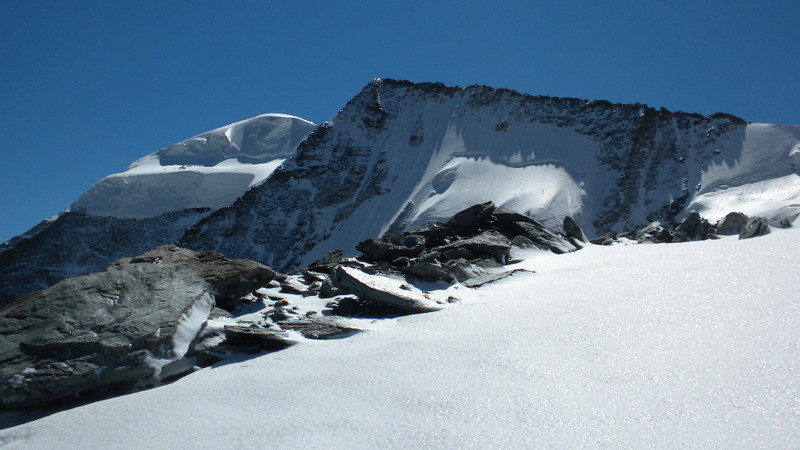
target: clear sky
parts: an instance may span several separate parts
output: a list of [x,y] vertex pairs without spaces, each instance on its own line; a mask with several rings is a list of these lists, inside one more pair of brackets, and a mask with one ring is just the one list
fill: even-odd
[[0,121],[3,127],[0,173],[0,241],[10,238],[63,209],[103,176],[124,170],[130,162],[170,144],[234,121],[269,112],[289,113],[317,122],[329,119],[370,80],[376,76],[463,85],[482,84],[536,94],[647,103],[651,106],[709,114],[722,110],[752,121],[800,125],[800,1],[502,1],[251,1],[52,1],[6,0],[0,3]]

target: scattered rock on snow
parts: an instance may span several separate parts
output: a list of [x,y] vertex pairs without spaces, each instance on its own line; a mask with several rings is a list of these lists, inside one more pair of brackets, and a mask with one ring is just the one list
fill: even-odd
[[762,217],[755,217],[749,218],[743,229],[739,235],[739,239],[746,239],[765,235],[770,233],[770,228],[768,224],[766,219]]
[[281,328],[299,331],[305,337],[309,339],[330,339],[343,337],[351,335],[361,331],[360,329],[348,326],[334,318],[315,315],[308,315],[304,317],[292,320],[288,320],[280,323]]
[[736,212],[730,212],[719,223],[716,228],[716,234],[723,235],[737,235],[742,232],[748,221],[748,216],[742,213]]
[[336,286],[363,299],[411,313],[436,311],[442,308],[436,302],[421,291],[406,284],[404,280],[385,276],[368,274],[358,269],[343,266],[339,266],[335,268],[331,279]]
[[290,339],[288,333],[278,331],[270,330],[266,328],[235,325],[226,325],[225,329],[226,343],[237,346],[250,347],[271,351],[280,350],[295,344],[297,342]]

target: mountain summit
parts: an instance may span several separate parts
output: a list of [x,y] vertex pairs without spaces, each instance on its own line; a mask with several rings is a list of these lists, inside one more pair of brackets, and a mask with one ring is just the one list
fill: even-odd
[[140,159],[125,172],[105,178],[76,201],[68,211],[6,244],[0,256],[0,304],[70,276],[101,270],[113,260],[142,253],[158,245],[175,242],[190,248],[216,251],[233,258],[249,258],[282,270],[308,265],[336,248],[352,254],[357,243],[367,238],[399,232],[424,223],[444,219],[473,204],[490,201],[531,216],[549,228],[560,227],[564,216],[573,216],[589,236],[659,220],[672,223],[695,211],[714,221],[734,210],[776,221],[800,214],[800,127],[751,123],[727,114],[703,115],[655,109],[642,105],[528,95],[485,86],[451,87],[442,84],[376,79],[367,84],[333,119],[318,126],[293,116],[264,115],[208,132]]

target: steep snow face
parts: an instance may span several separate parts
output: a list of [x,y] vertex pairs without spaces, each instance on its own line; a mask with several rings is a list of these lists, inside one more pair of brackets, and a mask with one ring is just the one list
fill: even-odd
[[162,149],[136,161],[124,172],[111,175],[100,181],[71,205],[70,210],[83,210],[93,215],[132,218],[154,217],[164,213],[183,209],[208,207],[214,209],[228,205],[249,188],[261,182],[275,170],[285,159],[293,154],[297,146],[316,126],[311,122],[292,116],[280,114],[265,114],[216,129]]
[[454,88],[441,85],[375,79],[332,120],[320,126],[272,176],[232,205],[210,216],[184,237],[184,245],[218,251],[231,256],[255,259],[284,270],[306,264],[336,248],[350,251],[358,241],[385,233],[396,233],[431,220],[443,220],[462,208],[488,200],[531,215],[550,227],[559,227],[564,215],[572,215],[590,235],[660,220],[678,220],[696,196],[797,173],[798,128],[751,124],[723,113],[710,116],[655,110],[642,105],[620,105],[607,102],[531,96],[480,86]]
[[691,211],[696,211],[710,220],[719,220],[731,211],[739,211],[752,216],[764,216],[776,223],[785,218],[795,219],[800,213],[800,132],[800,127],[754,123],[747,126],[741,152],[720,152],[718,157],[702,171],[698,193],[687,209]]

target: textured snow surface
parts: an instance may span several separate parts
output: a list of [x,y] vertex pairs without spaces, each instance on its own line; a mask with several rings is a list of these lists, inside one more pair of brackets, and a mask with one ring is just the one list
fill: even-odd
[[293,155],[298,144],[317,126],[313,123],[297,117],[282,114],[265,114],[219,128],[170,146],[136,161],[124,172],[110,175],[99,182],[72,204],[70,209],[82,209],[94,215],[139,218],[152,217],[168,212],[183,209],[208,207],[216,209],[230,204],[250,187],[263,181],[287,158]]
[[751,240],[727,239],[680,244],[592,246],[566,256],[534,251],[515,255],[528,258],[517,266],[537,273],[520,273],[478,289],[451,287],[447,293],[462,301],[438,312],[365,323],[367,331],[347,339],[305,342],[284,351],[204,369],[167,386],[77,408],[0,432],[0,443],[13,448],[191,448],[562,447],[644,447],[787,448],[800,446],[800,303],[797,293],[799,230],[789,229]]

